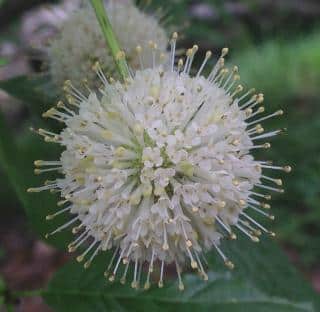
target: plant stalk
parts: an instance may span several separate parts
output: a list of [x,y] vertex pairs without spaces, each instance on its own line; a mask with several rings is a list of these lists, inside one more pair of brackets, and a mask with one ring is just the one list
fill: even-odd
[[116,65],[118,71],[122,79],[125,80],[129,76],[128,67],[126,61],[124,52],[121,49],[110,22],[104,5],[103,0],[91,0],[91,3],[94,9],[104,37],[106,41],[107,46],[110,50]]

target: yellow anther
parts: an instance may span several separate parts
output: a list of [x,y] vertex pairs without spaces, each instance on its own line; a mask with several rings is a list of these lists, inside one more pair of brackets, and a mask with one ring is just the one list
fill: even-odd
[[239,181],[236,179],[233,180],[233,185],[238,186],[239,185]]
[[196,53],[199,49],[198,45],[194,45],[192,48],[193,53]]
[[235,76],[234,74],[233,80],[236,81],[241,79],[240,75],[236,74]]
[[190,265],[191,263],[191,268],[193,269],[197,269],[198,267],[198,266],[197,262],[193,260],[194,261],[191,261]]
[[68,246],[68,252],[71,253],[72,253],[76,251],[76,248],[74,246],[70,246],[69,248]]
[[260,126],[257,130],[258,135],[259,134],[262,134],[264,132],[264,128],[263,128]]
[[236,92],[242,92],[244,88],[242,85],[238,85],[236,88]]
[[36,160],[35,162],[34,160],[34,165],[37,166],[41,166],[43,163],[43,161],[41,160]]
[[196,213],[197,212],[199,211],[199,208],[197,207],[192,207],[192,212]]
[[64,103],[62,101],[58,101],[57,106],[59,108],[61,108],[65,107]]
[[28,188],[27,191],[28,193],[39,192],[41,191],[36,190],[38,189],[32,188]]
[[263,148],[267,149],[270,148],[271,148],[271,144],[269,143],[265,143],[264,145],[263,143]]
[[178,33],[176,32],[175,31],[172,35],[172,39],[175,40],[179,39],[178,38]]
[[212,52],[211,51],[207,51],[206,53],[206,57],[207,59],[211,58],[212,54]]
[[144,289],[147,290],[150,288],[150,282],[146,282],[144,285]]
[[260,241],[258,237],[254,236],[251,236],[251,240],[254,242],[258,243]]
[[191,57],[193,53],[193,50],[192,49],[188,49],[186,53],[186,56]]
[[183,59],[179,59],[178,64],[178,68],[181,69],[183,67],[184,63]]
[[252,114],[253,110],[251,108],[247,108],[245,111],[246,116],[248,117]]
[[275,216],[273,215],[269,215],[269,217],[271,220],[275,220]]
[[232,233],[231,232],[230,237],[232,240],[236,240],[237,238],[236,234],[234,233]]
[[225,47],[225,48],[222,49],[221,57],[222,56],[223,57],[227,55],[229,51],[229,49]]
[[98,61],[96,62],[92,65],[92,70],[96,72],[100,70],[101,68],[99,62]]
[[169,250],[169,245],[166,243],[164,243],[162,247],[162,249],[166,251],[167,250]]
[[184,284],[181,282],[179,282],[179,286],[178,287],[180,291],[184,291]]
[[265,209],[271,209],[271,206],[269,204],[265,203],[261,203],[261,207]]
[[287,173],[290,173],[292,170],[291,166],[286,166],[284,168],[283,166],[283,170]]
[[76,259],[78,262],[82,262],[84,259],[85,258],[81,255],[76,258]]
[[260,94],[258,94],[257,98],[257,102],[260,103],[262,103],[264,100],[264,96],[261,92]]
[[91,261],[87,261],[86,263],[85,261],[84,268],[87,269],[90,267],[91,263]]
[[230,270],[234,269],[234,265],[230,260],[226,260],[225,263],[225,264]]

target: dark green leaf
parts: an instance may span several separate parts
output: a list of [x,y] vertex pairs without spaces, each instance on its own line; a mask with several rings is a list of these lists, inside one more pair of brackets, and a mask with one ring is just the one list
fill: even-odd
[[56,94],[55,96],[54,90],[44,78],[40,77],[29,78],[24,76],[20,76],[4,81],[0,81],[0,89],[2,89],[12,96],[22,101],[27,104],[30,110],[34,115],[38,117],[53,104],[56,99]]
[[[33,175],[33,163],[35,159],[57,159],[58,155],[58,148],[53,144],[44,143],[40,138],[34,134],[30,133],[24,136],[19,145],[15,144],[14,139],[11,135],[11,131],[6,126],[4,120],[0,117],[0,162],[3,170],[7,175],[9,181],[13,187],[26,212],[29,221],[36,232],[42,237],[48,232],[64,222],[63,218],[54,221],[50,221],[50,225],[45,219],[46,215],[50,214],[57,209],[56,203],[58,198],[49,193],[27,193],[28,188],[42,185],[45,178]],[[65,233],[61,233],[49,241],[56,246],[65,246],[69,236]]]
[[243,240],[233,243],[227,251],[233,255],[237,268],[232,272],[226,271],[224,267],[220,265],[215,254],[211,254],[208,259],[210,268],[216,270],[209,272],[209,282],[203,282],[195,275],[185,274],[184,281],[186,290],[182,292],[177,291],[177,282],[168,282],[163,289],[157,289],[156,284],[148,291],[136,291],[127,286],[121,285],[117,282],[110,284],[103,277],[103,273],[108,263],[108,256],[101,255],[96,261],[92,268],[85,271],[82,266],[73,262],[69,263],[56,274],[44,295],[48,303],[55,311],[64,312],[71,311],[75,309],[79,312],[92,311],[192,311],[213,311],[236,312],[245,311],[264,312],[289,312],[316,311],[312,302],[313,294],[310,288],[297,275],[278,248],[272,242],[263,242],[258,247],[250,242]]

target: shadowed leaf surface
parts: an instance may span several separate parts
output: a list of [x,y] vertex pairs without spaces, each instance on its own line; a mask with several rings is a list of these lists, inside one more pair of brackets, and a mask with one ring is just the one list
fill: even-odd
[[[179,311],[208,311],[212,309],[217,311],[232,312],[246,311],[263,312],[290,312],[315,311],[315,296],[310,288],[298,275],[275,244],[268,240],[256,245],[243,239],[236,242],[228,242],[227,253],[231,255],[236,265],[235,271],[229,272],[221,264],[216,254],[211,252],[208,256],[210,270],[208,282],[202,282],[196,274],[184,274],[185,292],[179,292],[176,281],[167,282],[162,290],[157,287],[156,280],[149,291],[137,291],[130,288],[130,279],[125,287],[117,281],[112,284],[106,281],[103,274],[108,264],[108,256],[104,255],[99,256],[89,270],[84,270],[80,264],[72,262],[57,272],[44,295],[47,302],[55,311],[67,312],[76,308],[79,311]],[[142,278],[141,287],[143,287],[144,280]]]

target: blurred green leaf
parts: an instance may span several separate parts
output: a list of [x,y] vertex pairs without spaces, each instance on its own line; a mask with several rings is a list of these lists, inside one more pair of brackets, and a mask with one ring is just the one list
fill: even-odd
[[43,112],[53,105],[57,98],[54,92],[54,88],[49,85],[47,80],[43,77],[37,77],[29,78],[25,76],[20,76],[10,79],[11,80],[0,81],[0,89],[2,89],[12,96],[20,100],[24,103],[29,107],[31,113],[35,116],[39,118]]
[[0,309],[4,304],[5,300],[5,296],[6,286],[5,282],[1,276],[0,277]]
[[[6,65],[8,62],[5,58],[1,57],[0,60],[0,67]],[[1,7],[1,2],[0,5]]]
[[[57,210],[57,198],[52,194],[43,192],[41,193],[27,193],[28,188],[42,185],[44,178],[33,175],[33,163],[35,159],[53,159],[58,158],[59,153],[59,149],[56,145],[45,143],[37,135],[29,133],[19,139],[24,142],[16,143],[2,117],[0,115],[0,161],[3,171],[7,174],[8,178],[25,210],[33,229],[42,237],[48,232],[64,222],[63,217],[48,223],[45,218],[45,216]],[[65,245],[69,238],[68,234],[64,232],[49,240],[53,245],[60,247]]]
[[284,127],[289,129],[286,135],[279,137],[272,142],[273,147],[268,153],[264,153],[263,158],[273,159],[275,163],[283,165],[288,164],[292,165],[293,171],[289,176],[285,177],[285,186],[286,192],[273,203],[275,208],[274,213],[277,217],[275,228],[280,240],[298,249],[300,260],[305,264],[317,263],[320,256],[320,228],[319,224],[320,216],[320,156],[320,141],[317,134],[320,133],[320,93],[319,89],[320,81],[320,29],[311,35],[299,37],[294,41],[289,42],[279,41],[271,41],[259,47],[253,47],[233,60],[234,64],[239,64],[242,81],[249,87],[255,87],[264,93],[266,101],[265,106],[269,113],[283,107],[286,114],[281,118],[276,118],[267,122],[266,127],[275,129]]
[[176,282],[168,282],[163,289],[158,289],[155,282],[149,291],[136,291],[127,286],[120,285],[117,281],[113,284],[107,283],[102,274],[108,264],[108,256],[99,256],[89,270],[84,270],[80,264],[72,262],[56,273],[44,295],[47,302],[54,310],[61,312],[70,311],[74,309],[78,311],[176,311],[207,311],[211,310],[228,312],[251,311],[257,312],[316,311],[315,304],[315,296],[313,292],[292,268],[281,251],[271,241],[265,241],[257,246],[243,239],[235,242],[227,242],[225,247],[237,266],[233,272],[226,271],[220,262],[216,254],[210,253],[208,258],[209,268],[216,270],[209,272],[209,282],[203,282],[196,275],[184,274],[185,292],[178,292]]

